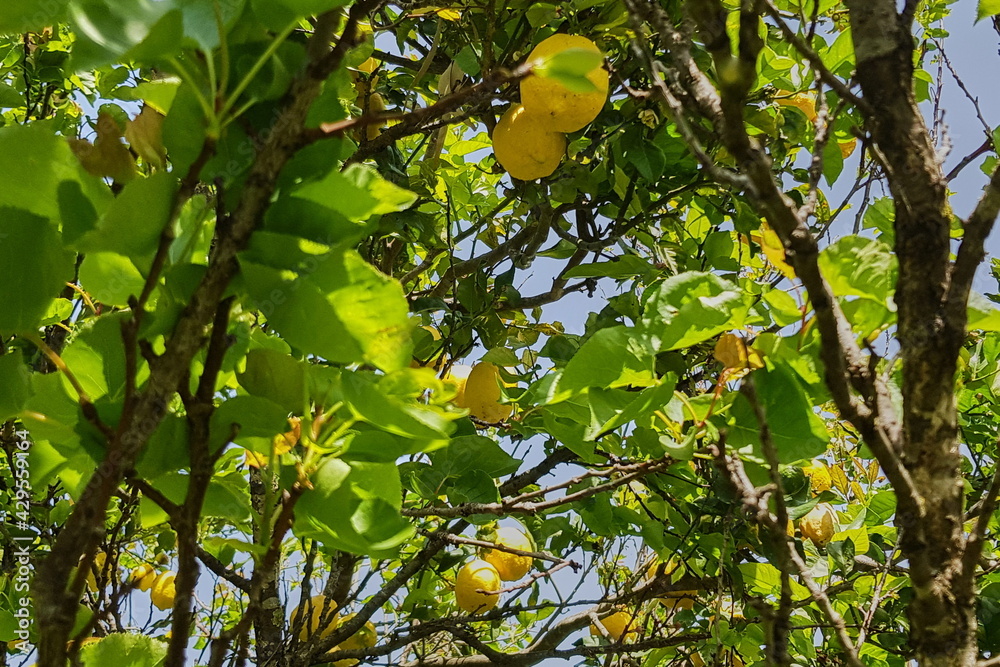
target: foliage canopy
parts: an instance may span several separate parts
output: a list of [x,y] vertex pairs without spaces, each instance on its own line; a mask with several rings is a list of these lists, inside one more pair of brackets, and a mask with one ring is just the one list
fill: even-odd
[[[407,3],[378,0],[13,0],[0,9],[0,402],[4,526],[0,577],[0,666],[31,646],[39,666],[90,665],[530,665],[561,658],[589,665],[975,665],[1000,655],[1000,546],[997,537],[1000,298],[970,291],[1000,204],[996,128],[977,151],[943,170],[941,124],[926,125],[921,110],[943,87],[949,1],[717,0]],[[505,111],[529,97],[591,100],[605,79],[593,50],[576,48],[525,62],[537,45],[556,34],[583,36],[600,47],[610,92],[592,123],[548,129],[562,163],[531,182],[511,177],[493,155],[491,137]],[[961,220],[950,208],[947,181],[979,166],[987,184],[971,215]],[[999,23],[997,3],[980,0],[980,28]],[[512,160],[538,147],[507,139]],[[27,562],[34,571],[30,600],[22,583]]]

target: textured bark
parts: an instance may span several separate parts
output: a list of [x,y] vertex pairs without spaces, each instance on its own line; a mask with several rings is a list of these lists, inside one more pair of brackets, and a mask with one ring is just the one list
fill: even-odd
[[864,96],[874,110],[867,124],[886,170],[896,209],[895,232],[899,276],[895,297],[898,313],[898,336],[903,364],[903,462],[921,496],[918,506],[897,511],[901,550],[909,562],[915,596],[909,608],[912,646],[921,665],[974,665],[977,649],[972,577],[962,575],[965,538],[962,526],[963,498],[954,386],[956,360],[965,336],[965,303],[956,309],[963,315],[947,317],[949,277],[950,211],[947,195],[947,184],[913,93],[913,41],[907,19],[897,15],[895,4],[888,0],[852,0],[848,4],[857,61],[857,74]]

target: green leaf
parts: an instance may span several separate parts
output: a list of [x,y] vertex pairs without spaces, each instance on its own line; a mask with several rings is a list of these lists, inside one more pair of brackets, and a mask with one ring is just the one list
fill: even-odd
[[40,123],[26,125],[12,124],[0,129],[0,177],[5,185],[0,190],[0,207],[7,206],[23,209],[58,222],[60,218],[59,193],[60,185],[65,181],[75,182],[83,194],[98,211],[102,211],[113,198],[108,188],[98,179],[86,173],[64,139],[54,134],[52,126]]
[[627,132],[622,143],[622,155],[626,162],[635,167],[643,178],[649,181],[657,181],[662,175],[666,166],[666,158],[662,150],[654,143],[644,138],[640,131]]
[[422,451],[428,443],[445,442],[444,440],[438,441],[417,440],[397,436],[387,432],[373,429],[359,432],[355,434],[348,440],[346,449],[341,455],[344,460],[350,462],[358,461],[363,462],[385,463],[394,462],[402,456]]
[[[216,517],[226,519],[238,524],[248,520],[250,516],[250,508],[248,500],[249,491],[244,479],[235,480],[233,475],[226,476],[216,475],[211,481],[207,489],[202,513],[202,517]],[[172,472],[161,476],[153,482],[153,486],[168,499],[177,504],[182,504],[186,496],[190,478],[188,474],[177,472]],[[147,528],[165,523],[168,517],[162,509],[144,496],[140,500],[141,521],[143,527]]]
[[[226,444],[235,433],[234,442],[246,446],[253,446],[260,439],[267,439],[268,443],[274,436],[287,430],[288,409],[259,396],[245,396],[241,395],[224,401],[214,411],[211,418],[210,433],[211,448],[214,452]],[[266,454],[271,453],[269,449],[259,453]]]
[[373,168],[363,165],[352,165],[342,172],[335,168],[324,179],[306,184],[294,192],[294,196],[315,202],[341,214],[351,221],[365,220],[373,215],[380,215],[407,209],[416,199],[416,194],[395,185],[382,177]]
[[636,330],[620,326],[600,330],[585,342],[568,363],[564,371],[557,381],[554,400],[562,400],[568,395],[590,387],[612,388],[634,384],[642,386],[650,384],[654,377],[654,357],[647,338],[638,334]]
[[[77,334],[63,354],[63,359],[86,391],[92,401],[107,396],[111,402],[123,401],[126,373],[126,364],[124,347],[122,343],[122,323],[128,319],[127,313],[114,313],[99,317]],[[137,365],[136,383],[140,387],[148,376],[148,365],[143,361]]]
[[653,338],[656,349],[660,352],[684,348],[705,341],[727,330],[742,327],[747,310],[737,287],[730,282],[710,273],[688,272],[667,279],[654,288],[646,299],[642,321],[642,330]]
[[180,470],[190,465],[189,454],[187,422],[185,418],[169,413],[159,425],[147,444],[143,449],[136,465],[136,469],[139,475],[148,480],[152,480],[166,473]]
[[261,348],[251,350],[247,355],[245,371],[237,376],[240,384],[248,393],[270,400],[292,413],[300,414],[306,405],[306,396],[307,386],[305,365],[289,355],[276,350]]
[[[672,399],[677,378],[672,372],[664,375],[656,386],[646,388],[637,395],[627,392],[635,397],[621,410],[599,425],[594,435],[611,431],[629,423],[638,421],[650,415],[656,410],[660,410]],[[594,387],[589,392],[592,397],[599,388]]]
[[329,262],[319,267],[315,275],[316,283],[327,292],[327,297],[337,315],[361,349],[364,359],[384,371],[397,370],[408,366],[412,356],[411,325],[409,321],[409,308],[400,283],[381,273],[361,258],[355,250],[344,252],[340,262]]
[[976,23],[985,18],[999,14],[1000,14],[1000,0],[979,0],[976,17]]
[[296,274],[257,264],[241,259],[241,266],[244,278],[257,307],[267,319],[268,325],[289,343],[303,352],[316,355],[330,362],[348,364],[363,361],[363,354],[360,346],[350,334],[323,292],[308,278],[295,279]]
[[300,262],[291,256],[285,268],[258,264],[255,260],[280,263],[280,252],[264,258],[252,249],[240,257],[243,270],[251,294],[273,328],[290,343],[305,352],[318,355],[332,362],[351,363],[366,361],[387,372],[408,366],[412,353],[408,305],[398,282],[381,274],[367,263],[354,250],[314,256]]
[[542,77],[554,79],[571,91],[580,93],[594,92],[598,90],[595,84],[586,77],[588,73],[601,66],[604,57],[598,52],[583,48],[570,48],[555,54],[534,66],[534,73]]
[[837,296],[855,296],[874,300],[883,304],[890,298],[896,286],[897,262],[892,250],[886,243],[878,240],[856,236],[846,236],[837,240],[821,252],[819,258],[819,266]]
[[437,439],[446,438],[453,429],[452,423],[430,409],[416,404],[409,404],[384,394],[361,373],[346,373],[342,373],[342,385],[345,399],[352,410],[359,418],[374,426],[394,434],[406,437],[428,439]]
[[76,37],[72,57],[76,71],[91,69],[117,61],[133,60],[148,63],[170,56],[179,51],[183,35],[183,18],[180,12],[175,10],[172,2],[155,2],[151,0],[79,0],[70,6],[70,20]]
[[184,174],[197,158],[201,151],[206,138],[207,120],[199,103],[193,83],[183,82],[177,90],[163,124],[163,142],[168,152],[173,173]]
[[19,413],[32,393],[30,373],[20,354],[8,353],[0,357],[0,422],[6,421]]
[[128,305],[129,296],[140,296],[146,279],[129,258],[112,252],[96,252],[85,256],[80,269],[80,282],[82,287],[90,293],[94,301],[113,306],[123,307]]
[[652,270],[650,264],[647,260],[635,255],[623,255],[606,262],[596,262],[573,267],[562,273],[563,278],[584,277],[607,277],[617,279],[622,279],[648,275]]
[[381,558],[391,556],[399,546],[413,535],[414,528],[399,515],[402,492],[398,469],[394,463],[356,463],[349,465],[342,460],[330,458],[321,465],[311,479],[313,488],[303,494],[296,506],[296,519],[293,529],[297,536],[317,538],[328,547]]
[[991,301],[981,294],[977,292],[971,292],[969,297],[967,311],[967,330],[971,331],[975,330],[988,331],[1000,331],[1000,309],[996,308]]
[[95,229],[83,235],[75,245],[76,249],[84,253],[101,252],[114,252],[137,260],[152,255],[156,250],[161,233],[170,218],[177,182],[171,173],[159,172],[152,176],[131,181],[121,192],[107,211],[97,222]]
[[166,658],[167,644],[145,635],[125,633],[112,633],[93,645],[84,648],[79,654],[84,667],[101,667],[112,664],[118,667],[159,667]]
[[[814,411],[794,372],[784,363],[775,364],[769,359],[767,368],[754,371],[753,376],[758,398],[763,409],[780,462],[787,463],[814,458],[824,452],[829,439],[824,423]],[[765,461],[761,449],[759,424],[752,406],[743,394],[739,394],[734,402],[729,421],[729,441],[736,448],[752,447],[753,454],[760,462]]]
[[55,0],[39,2],[38,0],[5,0],[0,16],[0,35],[17,34],[40,30],[45,27],[59,23],[63,20],[69,0]]
[[74,254],[63,248],[58,232],[48,220],[20,209],[0,208],[0,264],[6,274],[0,285],[0,336],[34,330],[48,312],[55,299],[73,276]]
[[522,461],[512,457],[501,449],[498,444],[489,438],[474,435],[453,438],[447,447],[433,452],[429,456],[435,471],[446,477],[457,478],[471,471],[481,471],[492,479],[515,472]]

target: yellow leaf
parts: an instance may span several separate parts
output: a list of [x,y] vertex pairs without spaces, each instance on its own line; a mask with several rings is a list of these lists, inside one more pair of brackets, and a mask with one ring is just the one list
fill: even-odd
[[864,491],[860,485],[856,482],[852,481],[850,485],[851,490],[856,500],[863,502],[866,500],[866,495]]
[[868,480],[870,484],[874,484],[877,479],[879,471],[879,464],[877,460],[873,459],[869,464],[867,472]]
[[164,169],[166,162],[166,150],[163,143],[162,130],[165,116],[146,104],[137,117],[127,122],[124,136],[134,151],[147,163],[159,169]]
[[727,333],[722,335],[715,346],[714,357],[723,364],[725,368],[733,370],[750,370],[764,367],[760,351],[746,345],[742,338],[734,334]]
[[844,495],[848,494],[848,481],[844,472],[840,465],[836,465],[829,467],[829,470],[834,487]]
[[781,273],[788,278],[795,278],[794,268],[786,261],[785,249],[780,239],[775,231],[769,227],[766,223],[762,223],[760,229],[760,237],[759,241],[763,252],[771,264]]
[[112,115],[101,112],[98,117],[96,132],[97,136],[94,143],[80,139],[69,139],[70,147],[85,169],[93,175],[100,177],[110,177],[115,182],[126,183],[133,179],[137,172],[133,157],[122,142],[122,132]]

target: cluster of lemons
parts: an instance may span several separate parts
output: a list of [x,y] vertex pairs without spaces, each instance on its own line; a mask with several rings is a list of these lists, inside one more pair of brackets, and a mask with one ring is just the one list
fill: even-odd
[[[315,636],[325,638],[332,634],[340,625],[350,622],[356,615],[352,613],[341,617],[336,602],[319,593],[298,606],[291,615],[291,628],[300,628],[298,636],[300,641],[305,642]],[[377,643],[377,632],[373,623],[369,620],[353,635],[336,646],[333,650],[359,650],[371,648]],[[350,667],[359,663],[358,659],[344,659],[332,663],[333,667]]]
[[[459,570],[455,585],[456,604],[461,609],[470,614],[487,612],[498,604],[503,581],[517,581],[524,577],[532,567],[533,561],[531,556],[512,553],[495,549],[487,549],[481,557],[468,562]],[[522,551],[534,551],[533,542],[527,534],[515,527],[501,527],[496,530],[494,544]]]
[[[153,565],[143,564],[131,571],[126,583],[143,592],[149,591],[153,605],[162,610],[172,609],[176,593],[174,581],[176,576],[176,572],[168,571],[158,573]],[[92,592],[96,592],[99,587],[95,572],[103,572],[107,561],[107,554],[100,550],[95,556],[93,564],[86,576],[86,586]],[[165,556],[163,562],[166,562]]]
[[[521,103],[513,105],[501,118],[494,129],[492,139],[495,157],[511,176],[523,180],[533,180],[553,174],[565,154],[567,143],[565,133],[574,132],[581,129],[594,120],[605,104],[608,90],[608,73],[598,65],[584,76],[594,85],[594,90],[587,92],[572,91],[554,79],[531,74],[520,83]],[[575,35],[556,34],[540,42],[528,57],[528,61],[538,67],[555,55],[573,49],[579,49],[600,54],[599,48],[587,38]]]
[[175,583],[176,573],[172,571],[157,573],[154,567],[148,564],[142,564],[131,572],[129,579],[129,583],[139,590],[144,592],[149,590],[152,604],[160,610],[172,610],[176,594]]

